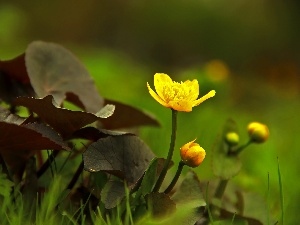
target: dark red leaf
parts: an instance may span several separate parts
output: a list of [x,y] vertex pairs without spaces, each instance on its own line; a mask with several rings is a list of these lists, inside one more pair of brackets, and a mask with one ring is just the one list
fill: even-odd
[[104,121],[100,121],[105,129],[115,129],[132,127],[146,125],[159,126],[159,122],[153,117],[140,110],[128,105],[118,102],[110,100],[105,99],[105,104],[111,104],[116,106],[116,108],[113,116],[109,118]]
[[66,98],[67,93],[71,93],[79,97],[76,99],[72,96],[68,96],[68,99],[80,107],[84,106],[86,111],[94,113],[98,112],[103,106],[103,99],[99,96],[98,92],[90,75],[86,69],[72,53],[58,44],[50,43],[39,41],[33,41],[27,48],[25,52],[25,62],[29,78],[32,86],[38,97],[42,98],[48,95],[53,95],[56,102],[60,105]]
[[65,138],[69,137],[74,132],[87,125],[92,123],[101,118],[105,118],[109,115],[113,113],[114,106],[108,107],[109,114],[105,106],[96,116],[95,114],[79,111],[72,111],[67,109],[54,106],[53,101],[53,96],[46,96],[45,98],[39,99],[24,97],[17,98],[15,102],[16,105],[21,105],[26,107],[37,114],[40,118],[52,127],[58,132]]
[[30,84],[24,84],[11,78],[9,75],[2,71],[0,71],[0,101],[2,100],[6,102],[7,103],[12,104],[13,100],[17,97],[22,96],[33,96],[35,95],[33,90]]
[[143,175],[143,174],[148,167],[150,162],[154,158],[154,154],[144,142],[136,136],[131,134],[124,134],[122,135],[111,135],[107,137],[99,139],[99,140],[91,144],[83,154],[83,158],[85,169],[91,172],[105,171],[127,181],[129,185],[135,184]]
[[27,118],[23,118],[17,115],[10,113],[10,111],[4,108],[0,107],[0,121],[4,122],[11,123],[19,125],[23,123],[26,119]]
[[10,78],[21,83],[25,84],[29,84],[30,82],[30,80],[27,73],[25,65],[25,55],[23,52],[23,54],[13,59],[5,61],[0,61],[0,71],[4,73]]
[[94,141],[96,141],[101,138],[107,137],[111,135],[120,135],[124,134],[124,132],[110,131],[111,130],[98,129],[94,127],[84,127],[74,132],[70,138],[70,139],[79,138],[86,139]]
[[12,153],[17,151],[30,150],[36,150],[51,149],[58,150],[65,149],[69,149],[67,145],[63,141],[61,137],[53,130],[48,126],[41,124],[31,124],[19,125],[11,123],[0,121],[0,134],[1,132],[0,141],[0,149],[1,153],[4,152]]
[[17,174],[20,179],[21,175],[27,160],[38,150],[51,149],[60,150],[64,149],[69,151],[69,147],[63,142],[61,137],[54,131],[48,126],[41,124],[31,124],[19,125],[11,123],[0,121],[0,152],[4,159],[6,163],[11,169],[13,174]]

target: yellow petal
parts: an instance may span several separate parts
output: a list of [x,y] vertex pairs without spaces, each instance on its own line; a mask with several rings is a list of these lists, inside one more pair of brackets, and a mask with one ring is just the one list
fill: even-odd
[[193,103],[192,101],[182,100],[178,101],[171,101],[168,103],[169,107],[175,110],[180,111],[188,112],[192,111]]
[[214,95],[215,97],[215,92],[216,94],[215,90],[213,90],[211,91],[202,97],[197,100],[193,102],[193,106],[196,106],[203,102],[209,98],[213,97]]
[[184,84],[189,90],[189,96],[188,94],[187,98],[193,101],[197,99],[199,95],[199,85],[197,80],[195,79],[192,81],[188,80],[184,82]]
[[171,78],[166,74],[160,73],[156,73],[154,76],[154,86],[156,91],[158,95],[161,99],[165,100],[164,91],[165,87],[168,86],[172,86],[173,82]]
[[162,100],[164,99],[162,99],[153,91],[147,81],[147,86],[150,94],[154,99],[162,105],[166,107],[170,107]]

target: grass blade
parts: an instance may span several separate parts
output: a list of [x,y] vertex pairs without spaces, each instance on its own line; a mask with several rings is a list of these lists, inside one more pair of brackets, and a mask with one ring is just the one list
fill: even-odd
[[277,156],[278,168],[278,178],[279,182],[280,194],[280,198],[281,214],[281,219],[280,217],[281,225],[285,224],[284,223],[284,198],[283,194],[282,181],[280,168],[279,161],[278,157]]

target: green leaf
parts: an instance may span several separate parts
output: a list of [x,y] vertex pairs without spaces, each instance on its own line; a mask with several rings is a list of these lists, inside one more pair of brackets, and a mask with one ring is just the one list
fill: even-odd
[[200,185],[200,182],[197,175],[194,171],[190,170],[189,170],[181,184],[176,192],[172,198],[177,204],[184,204],[188,203],[192,205],[195,207],[205,206],[206,204]]
[[177,224],[195,225],[194,224],[203,217],[203,212],[206,205],[202,191],[200,186],[200,182],[197,175],[194,171],[190,170],[186,175],[184,179],[172,198],[176,203],[177,205],[184,213],[179,214],[175,217],[177,221],[181,222]]
[[[255,218],[248,217],[243,215],[236,214],[228,211],[224,209],[220,209],[220,214],[219,218],[223,220],[216,224],[223,224],[244,225],[263,225],[263,223]],[[233,223],[232,221],[233,219]],[[215,222],[214,223],[215,225]]]
[[164,162],[164,159],[160,158],[154,158],[151,162],[142,179],[143,179],[140,187],[136,195],[138,196],[142,195],[144,196],[149,193],[151,192],[156,180],[157,176],[157,174],[158,166]]
[[66,98],[77,106],[82,107],[88,112],[97,113],[103,106],[104,101],[96,89],[94,82],[86,69],[72,53],[63,47],[57,44],[39,41],[35,41],[29,44],[25,52],[25,62],[28,75],[33,88],[38,97],[42,98],[50,95],[54,96],[54,99],[60,106]]
[[244,200],[244,209],[243,216],[250,218],[255,218],[255,219],[260,221],[262,225],[263,224],[267,224],[267,216],[269,212],[267,210],[267,204],[265,200],[262,196],[257,193],[249,192],[241,192],[242,195]]
[[225,135],[229,132],[234,132],[238,133],[236,123],[232,120],[228,120],[225,125],[223,129],[222,135],[218,138],[214,147],[213,146],[212,159],[212,165],[213,171],[215,175],[216,176],[224,180],[227,180],[235,176],[239,173],[240,170],[242,165],[241,161],[237,155],[232,154],[228,154],[228,146],[224,140]]
[[145,197],[147,201],[148,205],[148,208],[151,214],[154,218],[159,219],[165,218],[170,215],[174,213],[176,210],[176,205],[174,201],[166,194],[162,193],[155,192],[153,193],[147,194]]
[[14,184],[14,183],[7,178],[7,175],[2,172],[2,168],[0,165],[0,187],[1,193],[0,191],[0,196],[4,196],[2,197],[7,198],[10,196],[12,188]]
[[120,134],[116,135],[110,135],[106,137],[102,138],[91,144],[83,154],[83,158],[84,164],[85,169],[91,172],[103,171],[107,172],[127,181],[129,186],[136,183],[143,175],[143,174],[148,167],[150,162],[154,157],[153,153],[147,145],[138,137],[132,134]]
[[104,204],[106,209],[110,209],[116,207],[120,201],[124,198],[126,194],[125,189],[124,182],[119,181],[115,180],[109,180],[104,187],[101,192],[101,200]]

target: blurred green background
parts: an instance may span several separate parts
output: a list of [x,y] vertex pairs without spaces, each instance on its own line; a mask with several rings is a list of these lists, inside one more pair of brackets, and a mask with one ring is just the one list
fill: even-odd
[[[241,174],[232,180],[247,191],[254,191],[265,197],[267,192],[267,177],[270,173],[271,205],[272,212],[276,219],[279,214],[279,191],[277,171],[277,156],[281,167],[287,224],[295,224],[300,218],[298,211],[300,200],[300,184],[298,180],[300,169],[298,153],[299,149],[300,121],[299,115],[300,109],[299,95],[300,87],[300,56],[299,1],[263,0],[244,1],[236,0],[223,1],[193,0],[171,0],[159,1],[115,0],[61,1],[57,0],[43,1],[1,0],[0,5],[0,60],[9,59],[23,53],[29,43],[34,40],[41,40],[59,43],[69,49],[82,61],[96,81],[99,91],[104,97],[130,104],[155,115],[162,124],[162,128],[144,128],[140,131],[143,138],[158,156],[165,157],[169,142],[170,130],[170,110],[164,108],[154,101],[147,91],[146,81],[153,87],[153,75],[157,72],[167,73],[176,80],[198,79],[200,84],[200,93],[204,94],[212,89],[216,89],[217,95],[196,108],[190,113],[179,113],[177,148],[196,137],[199,143],[207,150],[207,158],[199,168],[195,169],[202,180],[214,178],[211,169],[211,150],[227,118],[233,118],[238,123],[242,142],[247,142],[246,125],[253,120],[268,124],[270,131],[270,139],[264,145],[251,145],[241,156],[244,163]],[[179,161],[179,153],[175,154],[174,162]]]

